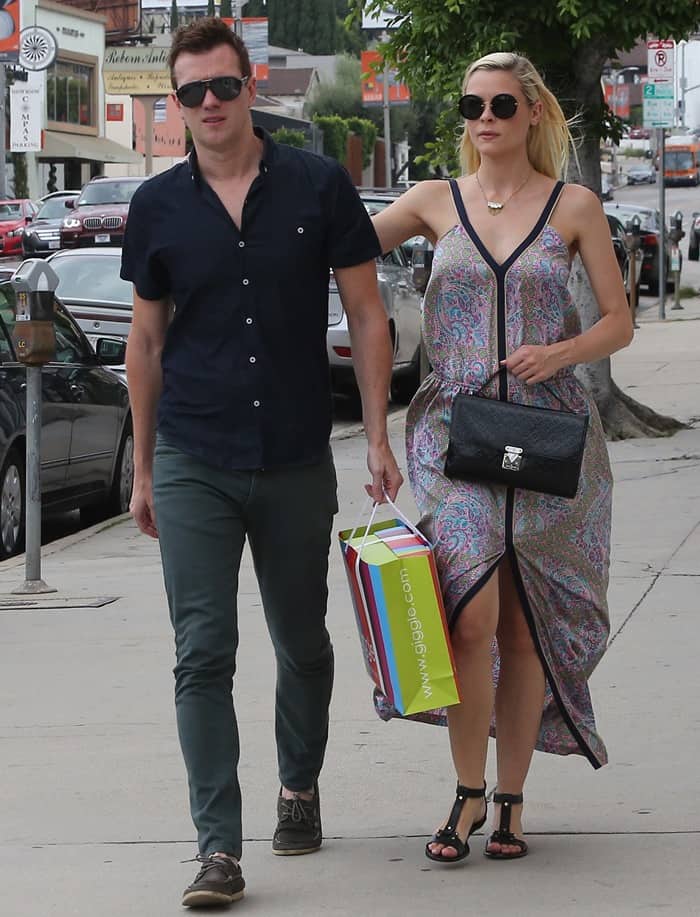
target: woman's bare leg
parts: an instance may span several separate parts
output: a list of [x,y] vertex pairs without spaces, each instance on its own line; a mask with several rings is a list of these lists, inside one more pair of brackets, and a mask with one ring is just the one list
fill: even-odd
[[[541,722],[545,688],[544,673],[531,636],[516,588],[510,563],[506,559],[499,568],[500,603],[497,636],[501,664],[495,702],[496,716],[498,791],[510,794],[521,794],[529,768]],[[510,830],[517,836],[522,836],[522,806],[515,806],[512,811]],[[519,849],[514,845],[488,844],[488,852],[518,853]],[[494,828],[498,827],[501,806],[497,806],[494,815]]]
[[[492,665],[491,648],[497,625],[499,595],[498,576],[495,572],[488,581],[462,611],[451,636],[462,699],[462,703],[448,708],[448,723],[452,755],[459,783],[468,787],[479,788],[483,786],[490,720],[493,707]],[[484,816],[485,800],[477,798],[468,798],[465,803],[456,831],[462,839],[467,837],[470,826]],[[457,856],[457,851],[452,847],[437,843],[430,845],[431,851],[448,859]]]

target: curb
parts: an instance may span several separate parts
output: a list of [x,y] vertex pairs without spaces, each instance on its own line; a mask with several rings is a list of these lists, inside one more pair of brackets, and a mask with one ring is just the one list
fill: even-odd
[[[126,513],[117,516],[65,536],[52,542],[41,549],[41,559],[60,552],[73,545],[89,538],[100,532],[116,526],[132,519],[130,513]],[[0,562],[0,575],[5,572],[25,565],[26,554],[24,553]]]

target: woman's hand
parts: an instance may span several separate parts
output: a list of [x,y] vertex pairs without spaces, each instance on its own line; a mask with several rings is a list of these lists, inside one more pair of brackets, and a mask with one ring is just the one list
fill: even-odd
[[501,362],[514,375],[529,385],[544,381],[550,378],[567,364],[560,344],[553,345],[523,345],[513,352],[506,360]]

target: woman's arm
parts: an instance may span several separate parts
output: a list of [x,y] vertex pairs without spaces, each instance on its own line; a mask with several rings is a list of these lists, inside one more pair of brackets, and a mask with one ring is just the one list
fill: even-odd
[[547,379],[563,368],[575,364],[593,362],[603,358],[628,345],[633,338],[633,324],[619,266],[614,253],[607,219],[598,198],[589,190],[581,186],[571,185],[564,190],[568,197],[566,221],[572,228],[572,234],[587,273],[602,317],[589,329],[573,338],[548,345],[523,345],[507,358],[505,364],[511,372],[528,383],[536,383]]
[[393,204],[371,217],[384,253],[388,252],[413,236],[422,235],[434,243],[437,235],[432,227],[431,215],[436,201],[447,187],[447,182],[432,180],[418,183],[400,196]]

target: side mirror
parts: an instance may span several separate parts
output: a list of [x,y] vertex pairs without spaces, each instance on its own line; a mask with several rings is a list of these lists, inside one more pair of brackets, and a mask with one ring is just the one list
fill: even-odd
[[73,198],[67,198],[64,202],[64,206],[69,209],[74,209],[75,207],[75,199]]
[[96,354],[100,363],[109,366],[124,365],[126,354],[126,341],[121,339],[109,338],[98,338],[94,345]]

